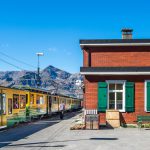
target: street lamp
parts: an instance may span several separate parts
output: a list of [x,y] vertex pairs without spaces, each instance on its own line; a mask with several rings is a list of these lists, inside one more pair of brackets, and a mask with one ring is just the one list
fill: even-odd
[[44,53],[36,53],[36,54],[38,57],[38,64],[37,68],[38,66],[37,71],[37,86],[40,86],[40,66],[39,57],[44,55]]

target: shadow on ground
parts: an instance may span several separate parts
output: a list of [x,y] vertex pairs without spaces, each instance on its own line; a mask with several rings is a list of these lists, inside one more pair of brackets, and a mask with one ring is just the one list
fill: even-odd
[[[0,148],[1,148],[8,145],[10,146],[14,146],[10,144],[13,143],[11,142],[17,141],[21,139],[23,139],[35,133],[48,127],[56,124],[60,122],[59,116],[55,116],[55,118],[51,118],[38,121],[36,121],[36,122],[23,125],[13,128],[9,129],[5,131],[0,132]],[[80,111],[76,112],[73,112],[65,114],[64,120],[70,119],[71,118],[80,113],[82,112]],[[63,147],[66,145],[56,145],[56,147]],[[31,145],[30,146],[31,148]]]
[[[47,144],[50,142],[37,142],[35,143],[31,143],[17,144],[11,144],[7,146],[12,147],[31,147],[29,148],[34,147],[32,148],[38,147],[42,148],[47,147],[64,147],[67,145],[46,145]],[[44,145],[44,144],[45,144],[45,145]]]

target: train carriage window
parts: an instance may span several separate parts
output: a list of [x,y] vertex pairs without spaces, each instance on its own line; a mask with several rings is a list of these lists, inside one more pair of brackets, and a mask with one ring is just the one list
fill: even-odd
[[71,104],[71,100],[69,98],[68,102],[69,106]]
[[40,96],[38,94],[36,97],[36,104],[40,104]]
[[34,104],[34,94],[31,94],[30,97],[30,104]]
[[44,104],[44,97],[40,97],[40,104]]
[[8,100],[8,114],[12,114],[12,99],[10,97]]
[[57,100],[56,97],[52,97],[52,102],[55,104],[57,104]]
[[26,104],[26,96],[24,95],[20,95],[20,108],[23,109],[25,108]]
[[[2,105],[0,102],[0,114],[6,114],[6,95],[4,94],[0,94],[0,95],[2,98]],[[2,111],[1,108],[1,104],[2,106]]]
[[36,104],[44,104],[44,100],[43,96],[37,95]]
[[19,95],[15,94],[13,94],[13,109],[19,109]]

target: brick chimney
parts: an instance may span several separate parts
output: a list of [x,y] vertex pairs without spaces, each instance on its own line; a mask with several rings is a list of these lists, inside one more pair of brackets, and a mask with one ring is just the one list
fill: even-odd
[[125,28],[124,28],[121,30],[122,34],[122,39],[132,39],[132,35],[133,29]]

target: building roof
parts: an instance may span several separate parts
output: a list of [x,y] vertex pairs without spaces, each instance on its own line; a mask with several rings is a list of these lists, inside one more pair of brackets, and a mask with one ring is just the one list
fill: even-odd
[[81,47],[88,46],[88,47],[91,46],[150,46],[150,39],[91,39],[93,40],[87,39],[89,40],[85,39],[83,39],[79,41]]
[[80,73],[84,75],[150,75],[150,67],[81,67],[80,69]]

